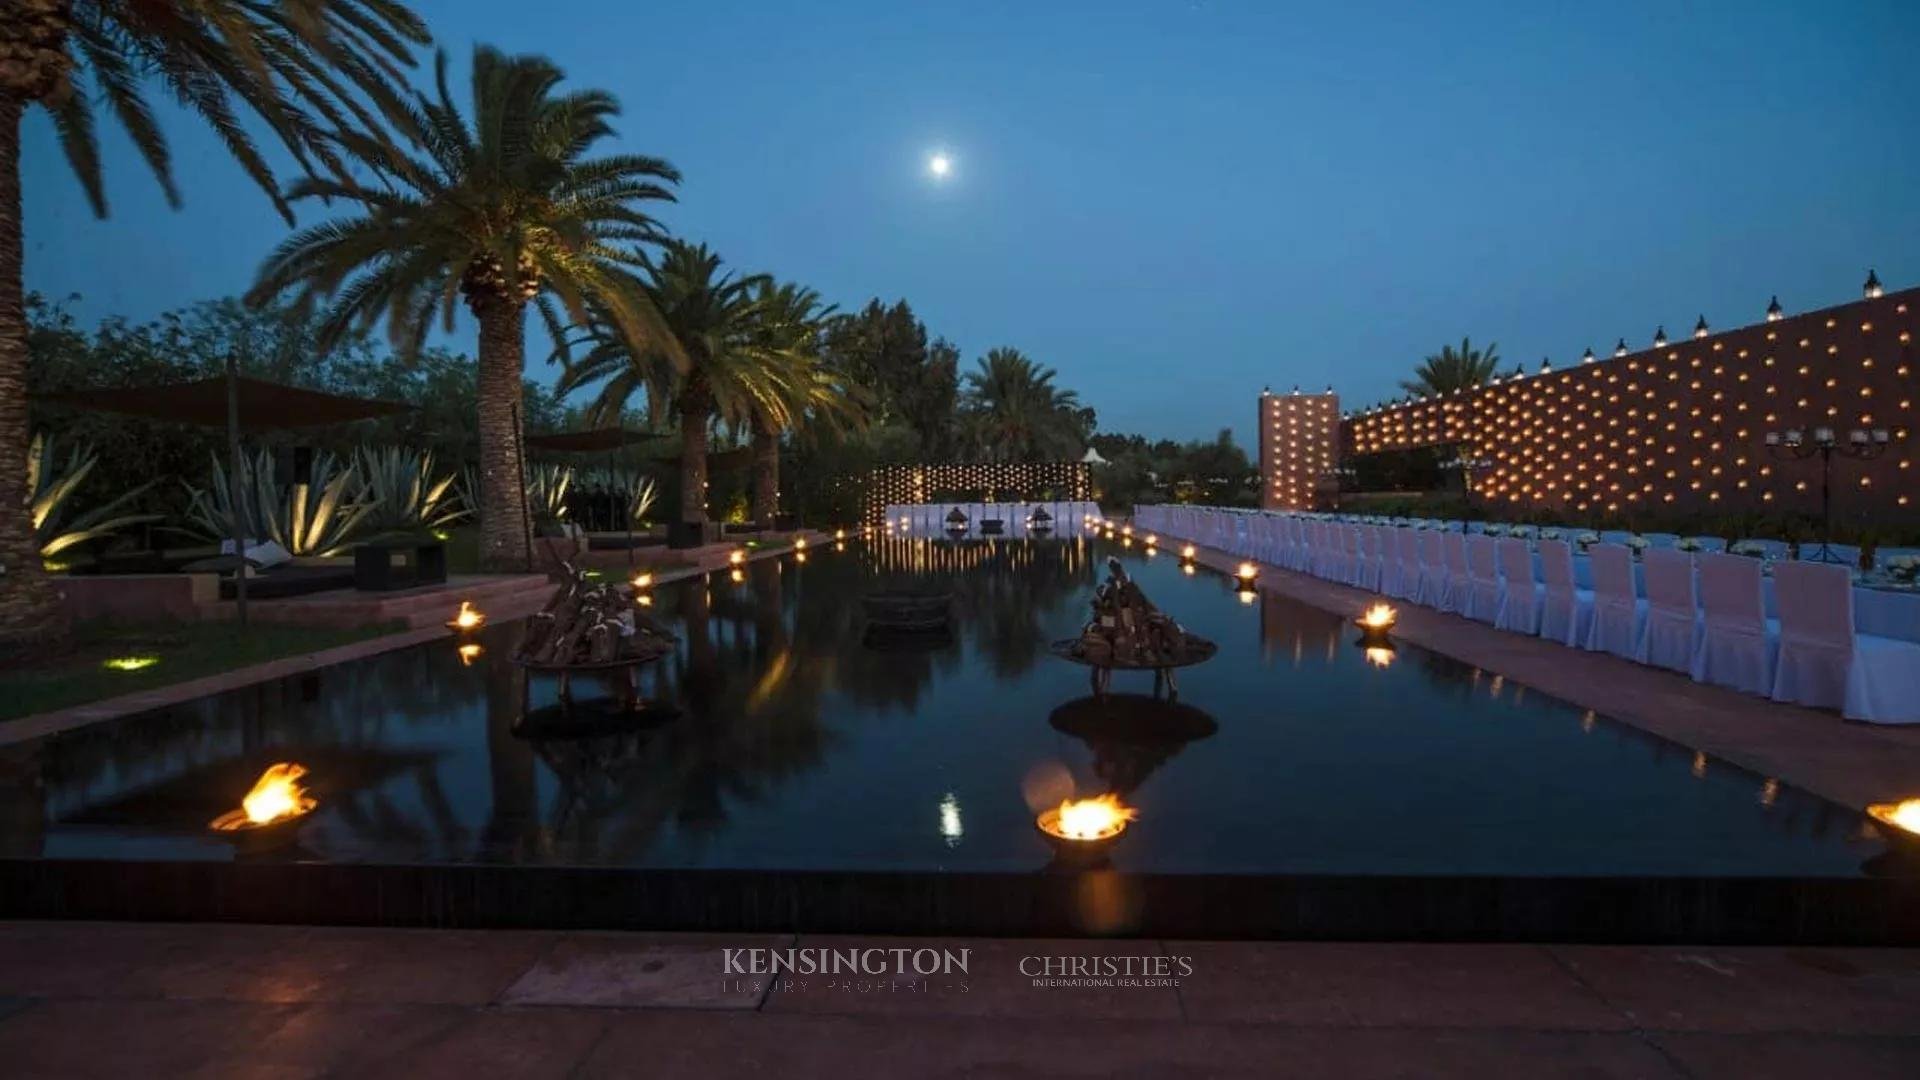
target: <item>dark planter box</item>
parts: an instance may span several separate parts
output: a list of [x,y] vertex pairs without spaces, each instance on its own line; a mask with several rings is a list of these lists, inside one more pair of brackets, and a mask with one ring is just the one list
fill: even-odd
[[798,515],[791,512],[776,513],[774,526],[776,531],[787,532],[794,531],[798,525]]
[[687,549],[702,546],[705,541],[705,523],[680,521],[668,524],[668,546],[673,549]]

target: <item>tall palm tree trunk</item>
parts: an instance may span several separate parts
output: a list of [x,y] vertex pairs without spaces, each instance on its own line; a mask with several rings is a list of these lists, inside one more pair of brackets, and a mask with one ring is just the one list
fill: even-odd
[[761,422],[754,423],[752,458],[753,479],[752,518],[763,528],[772,528],[778,513],[780,450],[778,432]]
[[67,621],[60,593],[44,570],[27,506],[30,493],[26,490],[29,419],[26,396],[27,342],[23,274],[23,229],[20,172],[20,130],[25,104],[17,98],[0,92],[0,653],[61,640],[66,636]]
[[490,571],[525,571],[532,565],[527,536],[527,498],[522,475],[522,424],[525,305],[502,298],[488,298],[474,306],[479,325],[477,427],[479,441],[480,567]]
[[710,413],[710,396],[698,385],[690,387],[681,395],[679,413],[682,446],[681,467],[681,502],[680,521],[705,525],[707,520],[708,428]]

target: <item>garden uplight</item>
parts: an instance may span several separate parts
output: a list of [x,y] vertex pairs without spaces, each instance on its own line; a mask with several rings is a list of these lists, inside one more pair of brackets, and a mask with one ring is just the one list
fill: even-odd
[[159,662],[159,657],[150,655],[116,657],[104,661],[103,666],[111,670],[126,672],[136,672],[153,666]]
[[463,600],[459,609],[454,618],[446,623],[449,628],[461,632],[474,631],[484,624],[487,616],[472,607],[471,601]]

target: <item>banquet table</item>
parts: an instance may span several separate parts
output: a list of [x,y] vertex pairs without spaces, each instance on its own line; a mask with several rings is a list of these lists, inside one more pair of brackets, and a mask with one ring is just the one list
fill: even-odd
[[[1920,642],[1920,591],[1856,584],[1853,589],[1855,633]],[[1577,552],[1573,557],[1575,584],[1582,589],[1592,589],[1591,559]],[[1778,617],[1773,578],[1769,575],[1762,578],[1764,606],[1768,618]],[[1636,559],[1633,565],[1636,596],[1645,597],[1643,563]],[[1540,578],[1540,561],[1537,551],[1534,556],[1535,577]]]

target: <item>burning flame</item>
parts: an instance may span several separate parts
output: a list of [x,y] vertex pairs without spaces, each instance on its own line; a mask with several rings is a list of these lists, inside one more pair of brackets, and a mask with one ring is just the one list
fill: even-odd
[[459,610],[448,625],[454,629],[464,631],[476,629],[485,622],[486,616],[473,608],[470,601],[463,600]]
[[1133,534],[1133,527],[1129,524],[1122,527],[1121,531],[1123,536],[1131,537]]
[[805,537],[796,537],[794,544],[795,551],[803,551],[807,548],[808,543]]
[[1870,805],[1867,810],[1874,819],[1920,836],[1920,798],[1910,798],[1897,803],[1887,803]]
[[1242,562],[1238,567],[1236,572],[1238,577],[1243,581],[1252,581],[1257,575],[1257,568],[1255,564],[1251,562]]
[[483,653],[483,647],[476,642],[460,645],[457,651],[463,666],[471,666]]
[[1394,649],[1378,646],[1374,646],[1365,648],[1365,659],[1372,666],[1384,669],[1390,666],[1394,659]]
[[212,821],[210,827],[218,831],[233,831],[266,826],[301,816],[313,810],[318,803],[296,782],[308,771],[300,764],[281,762],[269,767],[242,800],[241,808],[227,813]]
[[1369,607],[1359,621],[1360,625],[1368,629],[1385,629],[1394,625],[1397,615],[1396,610],[1388,604],[1382,603],[1376,603]]
[[728,560],[731,565],[738,566],[744,564],[746,557],[746,553],[740,549],[734,549],[729,553]]
[[838,528],[835,530],[834,539],[837,541],[844,541],[846,537],[846,530],[843,528]]
[[637,589],[645,589],[650,588],[653,584],[653,574],[649,572],[642,572],[635,575],[631,582],[632,586]]
[[1154,534],[1149,534],[1144,538],[1144,542],[1149,548],[1158,544],[1158,536]]
[[1118,835],[1138,814],[1137,810],[1124,805],[1116,793],[1108,793],[1093,798],[1063,801],[1058,808],[1040,814],[1038,825],[1048,834],[1065,840],[1090,841],[1107,839]]
[[1197,548],[1192,544],[1185,544],[1180,552],[1183,559],[1191,560],[1195,558],[1197,554]]

